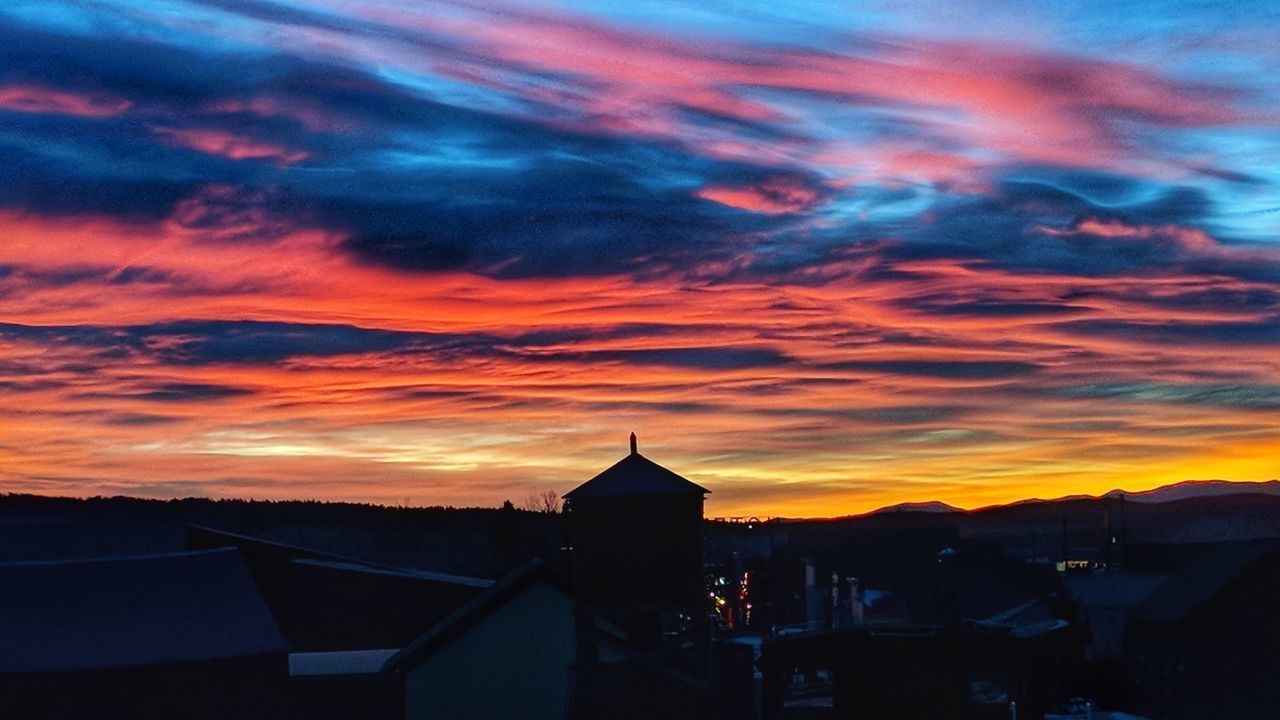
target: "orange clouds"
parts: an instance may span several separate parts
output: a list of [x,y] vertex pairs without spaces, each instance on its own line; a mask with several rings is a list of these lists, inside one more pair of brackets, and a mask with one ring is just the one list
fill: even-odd
[[[1233,407],[1224,384],[1201,404],[1171,404],[1162,398],[1194,398],[1196,375],[1222,346],[1161,350],[1140,338],[1074,336],[1054,321],[1063,293],[1076,293],[1070,320],[1111,321],[1139,317],[1151,301],[1212,286],[1202,279],[1028,277],[946,261],[902,263],[899,271],[929,278],[927,285],[851,274],[815,285],[611,277],[496,281],[462,273],[419,276],[361,265],[334,251],[336,237],[304,228],[272,232],[266,242],[223,241],[187,207],[173,220],[150,227],[8,216],[0,263],[32,273],[63,268],[70,248],[81,265],[105,268],[59,285],[33,285],[23,301],[6,300],[6,322],[56,332],[11,331],[0,345],[0,401],[6,409],[6,481],[15,489],[84,494],[117,487],[124,476],[136,487],[276,497],[314,496],[392,502],[495,504],[527,484],[568,487],[613,459],[627,431],[637,429],[650,455],[717,490],[711,513],[841,514],[903,499],[939,498],[962,506],[1148,482],[1150,458],[1196,458],[1199,475],[1226,476],[1212,458],[1230,455],[1234,477],[1269,471],[1266,461],[1246,450],[1269,436],[1262,410]],[[220,348],[245,333],[269,333],[259,347],[292,342],[277,362],[248,361]],[[1280,381],[1278,363],[1259,358],[1234,383]],[[380,330],[433,334],[430,346],[376,335],[365,350],[360,334]],[[311,341],[313,323],[343,323],[356,329]],[[216,318],[287,323],[278,325],[167,325]],[[92,328],[140,328],[98,338]],[[216,202],[222,190],[211,187],[199,202]],[[763,347],[786,351],[784,361],[758,351]],[[744,355],[704,352],[699,348],[740,349]],[[231,216],[232,228],[262,217]],[[1251,318],[1244,308],[1222,317]]]
[[0,477],[12,488],[51,492],[196,493],[494,505],[533,486],[569,488],[613,460],[634,429],[649,455],[713,489],[713,514],[838,514],[901,501],[938,499],[964,506],[1205,476],[1263,479],[1280,472],[1272,452],[1280,406],[1280,256],[1273,245],[1275,170],[1260,160],[1274,147],[1274,97],[1252,85],[1100,37],[1098,46],[1073,45],[1081,35],[993,35],[860,18],[848,28],[807,16],[786,27],[699,10],[543,11],[489,4],[311,3],[301,6],[216,4],[190,14],[85,2],[64,7],[65,17],[0,14],[10,64],[0,85],[0,322]]

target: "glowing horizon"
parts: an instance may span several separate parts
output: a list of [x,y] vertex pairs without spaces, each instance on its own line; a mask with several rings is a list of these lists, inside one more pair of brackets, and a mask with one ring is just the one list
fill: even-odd
[[868,2],[844,12],[789,2],[747,12],[705,3],[637,2],[624,11],[575,2],[533,4],[308,0],[108,0],[96,4],[13,1],[0,9],[0,492],[89,496],[310,498],[395,504],[496,506],[542,487],[565,492],[622,457],[631,430],[648,457],[711,489],[707,515],[840,516],[904,502],[942,501],[962,508],[1205,479],[1263,481],[1280,477],[1280,7],[1167,3],[1147,9],[993,2],[944,11],[926,4]]

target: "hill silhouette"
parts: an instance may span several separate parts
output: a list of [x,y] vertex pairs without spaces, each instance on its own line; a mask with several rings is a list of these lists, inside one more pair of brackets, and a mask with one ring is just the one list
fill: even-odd
[[[186,499],[162,500],[121,497],[79,499],[12,494],[0,495],[0,561],[118,556],[183,549],[185,526],[199,525],[395,566],[493,578],[532,556],[555,557],[562,541],[558,516],[510,508],[392,507],[337,502]],[[977,540],[1026,555],[1058,557],[1065,543],[1086,553],[1104,547],[1107,529],[1133,543],[1198,543],[1280,537],[1280,483],[1226,483],[1213,481],[1178,484],[1140,493],[1027,501],[966,511],[940,503],[904,503],[862,515],[830,519],[783,519],[751,525],[707,520],[707,551],[761,555],[783,535],[791,548],[834,548],[845,544],[880,543],[887,537],[928,536],[941,543]]]

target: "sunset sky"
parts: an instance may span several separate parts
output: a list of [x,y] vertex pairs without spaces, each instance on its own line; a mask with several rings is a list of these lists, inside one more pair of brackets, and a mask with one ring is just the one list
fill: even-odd
[[0,6],[0,493],[287,498],[493,506],[543,487],[565,492],[620,458],[633,429],[646,456],[709,488],[708,515],[833,516],[905,501],[941,500],[964,507],[1198,479],[1265,480],[1280,476],[1280,2],[1249,2],[722,3],[717,0],[533,3],[316,0],[5,0]]

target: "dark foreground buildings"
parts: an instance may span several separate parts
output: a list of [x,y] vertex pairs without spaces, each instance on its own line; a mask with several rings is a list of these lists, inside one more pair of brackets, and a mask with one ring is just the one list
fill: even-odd
[[701,550],[703,497],[707,491],[639,454],[633,435],[630,454],[565,496],[567,566],[557,569],[537,559],[513,571],[393,657],[386,667],[402,681],[406,718],[463,717],[508,718],[726,718],[731,690],[749,709],[732,717],[749,717],[752,692],[750,655],[737,654],[738,684],[728,683],[710,634]]
[[715,716],[711,685],[711,643],[701,547],[705,489],[640,455],[633,433],[629,455],[564,496],[578,647],[569,717],[654,717],[689,718]]
[[1211,717],[1234,718],[1280,717],[1280,538],[1248,542],[1220,543],[1205,549],[1187,565],[1174,572],[1136,607],[1124,636],[1126,669],[1132,680],[1130,704],[1148,711],[1153,717],[1186,720]]
[[[1280,539],[1237,543],[1138,545],[1112,542],[1107,522],[1097,543],[1078,521],[1060,556],[967,534],[954,516],[914,513],[817,522],[708,523],[703,517],[704,489],[641,455],[633,439],[629,454],[568,494],[561,517],[495,510],[459,547],[489,538],[475,565],[456,557],[450,574],[411,568],[365,554],[358,558],[286,543],[205,527],[185,529],[187,551],[110,559],[0,564],[0,718],[285,718],[367,720],[458,718],[797,720],[804,718],[1111,720],[1099,707],[1151,719],[1275,717],[1280,633]],[[485,578],[460,573],[495,562],[508,570]],[[408,558],[411,549],[397,543],[391,556]],[[361,527],[364,547],[381,542]],[[459,554],[432,547],[422,557]]]
[[287,645],[237,550],[218,550],[96,561],[23,563],[0,566],[0,716],[8,718],[131,717],[136,718],[223,718],[276,712],[288,681]]

